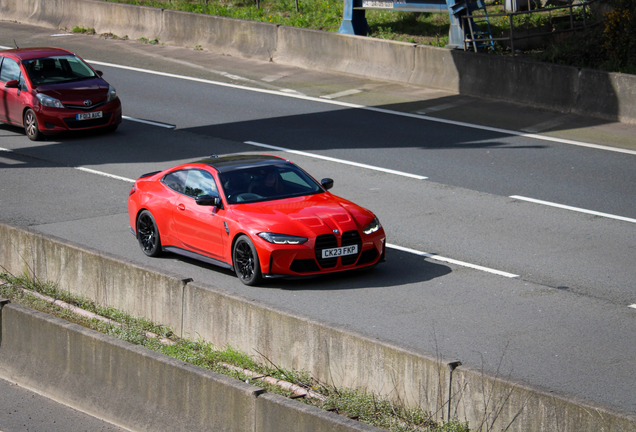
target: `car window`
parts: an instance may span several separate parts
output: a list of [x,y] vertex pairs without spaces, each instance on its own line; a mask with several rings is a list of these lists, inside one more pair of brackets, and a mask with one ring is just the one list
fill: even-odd
[[73,55],[62,55],[22,61],[22,62],[33,85],[52,84],[76,81],[98,77],[94,71],[84,62],[79,58]]
[[204,195],[218,194],[216,184],[211,174],[205,171],[199,170],[189,170],[187,173],[187,177],[185,185],[185,194],[189,196],[196,197]]
[[12,59],[8,58],[4,58],[4,59],[0,68],[0,82],[6,82],[12,80],[18,80],[20,77],[20,68],[17,62]]
[[187,171],[180,170],[182,171],[178,171],[165,175],[162,181],[166,186],[175,191],[181,193],[185,193],[185,185],[187,177]]
[[228,203],[232,204],[274,200],[319,193],[324,190],[308,175],[294,164],[285,164],[239,169],[221,173],[220,178]]

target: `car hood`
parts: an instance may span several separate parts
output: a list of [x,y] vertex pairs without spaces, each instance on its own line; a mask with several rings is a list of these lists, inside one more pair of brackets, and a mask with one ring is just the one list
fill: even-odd
[[370,211],[351,202],[327,192],[319,194],[287,199],[256,203],[232,205],[232,210],[240,225],[246,230],[254,234],[265,231],[276,233],[309,237],[317,235],[331,233],[335,230],[342,232],[356,230],[369,224],[375,217]]
[[45,94],[57,99],[66,104],[81,105],[86,100],[92,100],[96,102],[106,99],[109,87],[109,83],[100,78],[87,79],[89,80],[76,81],[65,83],[41,85],[35,88],[36,92]]

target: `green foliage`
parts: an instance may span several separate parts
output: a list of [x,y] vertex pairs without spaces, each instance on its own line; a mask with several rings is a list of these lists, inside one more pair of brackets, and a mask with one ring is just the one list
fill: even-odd
[[94,28],[85,28],[82,26],[76,26],[72,29],[72,33],[90,34],[94,34],[96,33]]
[[407,408],[396,404],[388,399],[361,390],[341,389],[332,389],[322,407],[329,409],[334,409],[345,414],[350,417],[354,417],[368,424],[395,432],[413,432],[417,431],[428,432],[469,432],[468,424],[454,421],[441,425],[432,420],[430,414],[420,409]]
[[613,7],[613,10],[605,14],[605,28],[603,34],[603,47],[607,50],[612,61],[616,63],[619,68],[623,68],[636,65],[636,0],[609,0],[608,4]]

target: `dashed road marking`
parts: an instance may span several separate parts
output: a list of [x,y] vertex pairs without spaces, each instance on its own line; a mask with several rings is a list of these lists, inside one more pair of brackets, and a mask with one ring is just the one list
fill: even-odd
[[578,212],[597,216],[619,220],[628,222],[632,223],[636,223],[636,219],[621,216],[590,210],[569,206],[531,198],[520,196],[514,195],[509,197],[510,198],[534,203]]
[[246,141],[245,144],[252,145],[258,147],[285,152],[328,161],[354,166],[371,170],[378,171],[401,176],[422,180],[427,179],[427,177],[418,175],[389,169],[365,164],[330,157],[306,152],[298,151],[286,148],[266,144],[250,141]]
[[420,251],[392,244],[386,244],[387,247],[401,251],[421,256],[435,260],[474,269],[509,278],[516,278],[520,276],[514,274],[490,268],[469,263],[438,255]]
[[336,93],[333,94],[320,96],[321,98],[331,100],[336,99],[347,96],[357,94],[362,92],[362,90],[356,89],[350,89],[352,90],[347,90]]
[[169,129],[175,129],[176,125],[169,124],[153,121],[135,118],[127,116],[122,116],[123,119],[135,122],[142,123]]
[[550,130],[558,126],[559,126],[568,121],[574,116],[571,115],[567,115],[559,117],[549,120],[520,130],[526,132],[535,133]]

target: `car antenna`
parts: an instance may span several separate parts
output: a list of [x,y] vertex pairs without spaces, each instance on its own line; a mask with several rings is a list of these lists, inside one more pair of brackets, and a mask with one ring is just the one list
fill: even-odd
[[20,49],[19,48],[16,41],[14,40],[16,39],[13,39],[14,43],[16,49]]

